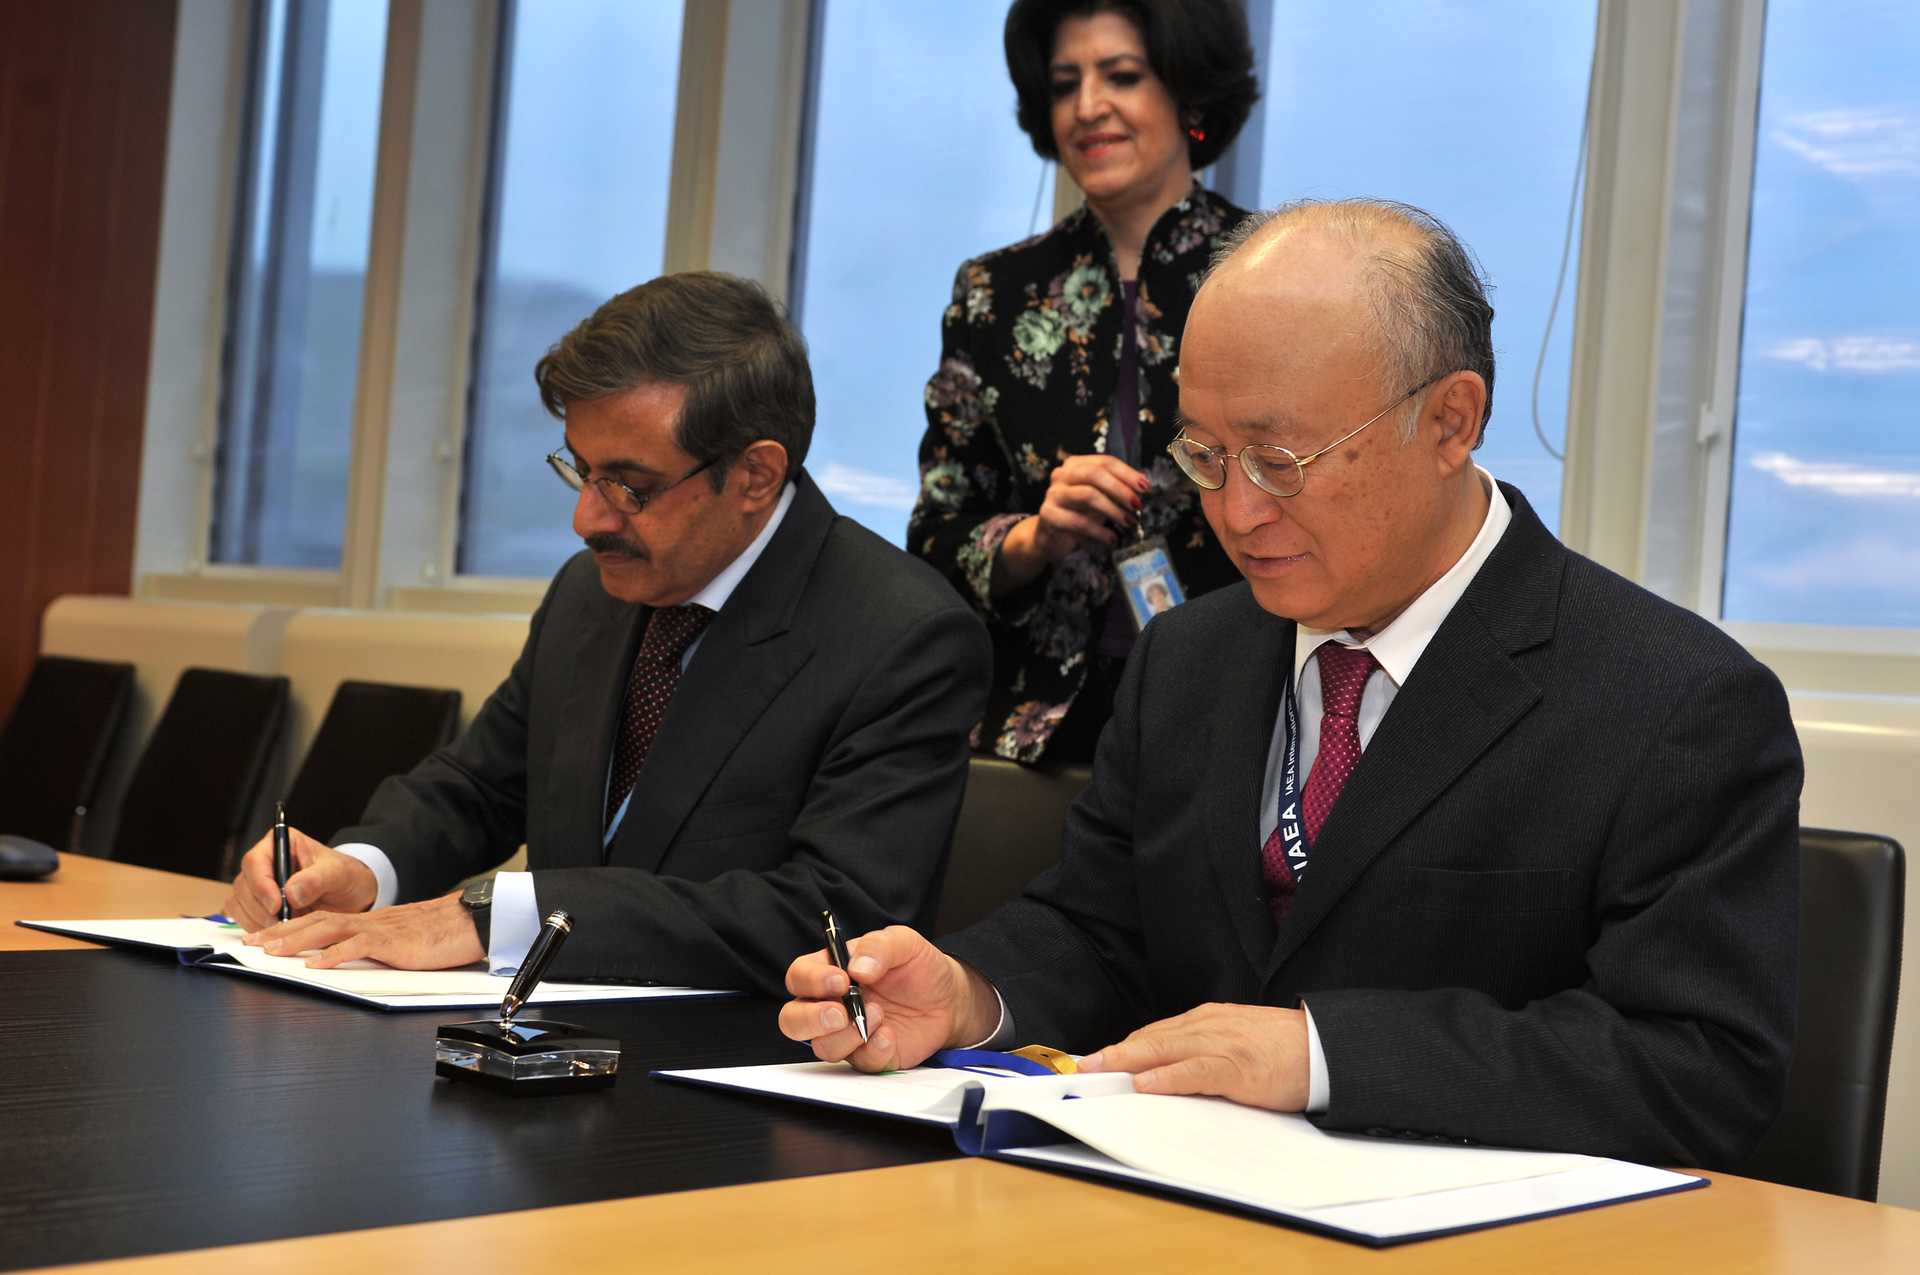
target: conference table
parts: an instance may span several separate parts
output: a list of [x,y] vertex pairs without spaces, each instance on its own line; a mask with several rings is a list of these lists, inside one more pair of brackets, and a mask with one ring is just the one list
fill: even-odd
[[220,883],[70,855],[50,880],[0,883],[0,1270],[89,1262],[88,1270],[337,1272],[356,1269],[522,1270],[554,1265],[687,1271],[980,1270],[1011,1265],[1044,1271],[1296,1266],[1317,1271],[1785,1271],[1920,1271],[1920,1214],[1716,1173],[1709,1188],[1375,1251],[1231,1213],[1025,1167],[963,1157],[941,1130],[651,1080],[649,1068],[780,1061],[804,1056],[774,1030],[772,1002],[750,998],[567,1005],[564,1016],[624,1041],[623,1076],[612,1090],[524,1099],[434,1078],[433,1029],[462,1011],[392,1013],[16,927],[14,920],[160,916],[214,911],[226,894]]

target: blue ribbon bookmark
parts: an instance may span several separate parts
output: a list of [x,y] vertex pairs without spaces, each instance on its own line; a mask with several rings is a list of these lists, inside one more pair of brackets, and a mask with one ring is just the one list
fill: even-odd
[[949,1049],[936,1052],[928,1061],[931,1065],[986,1074],[1010,1072],[1023,1075],[1044,1076],[1057,1074],[1053,1069],[1043,1064],[1015,1054],[983,1049]]

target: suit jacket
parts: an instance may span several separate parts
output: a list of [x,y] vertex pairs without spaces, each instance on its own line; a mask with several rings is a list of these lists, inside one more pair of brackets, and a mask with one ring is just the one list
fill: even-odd
[[[918,449],[922,484],[907,534],[908,549],[936,566],[987,619],[995,650],[995,675],[975,747],[1016,761],[1037,762],[1083,687],[1117,574],[1106,551],[1077,550],[1025,588],[995,599],[989,583],[1000,546],[1010,529],[1041,508],[1053,471],[1070,455],[1108,453],[1123,331],[1123,293],[1107,234],[1084,206],[1039,236],[962,263],[943,319],[941,363],[925,389],[927,430]],[[1197,493],[1164,450],[1177,431],[1177,344],[1198,285],[1217,244],[1246,214],[1219,196],[1196,186],[1191,195],[1160,215],[1143,244],[1138,271],[1138,466],[1151,481],[1139,519],[1147,535],[1160,535],[1189,597],[1240,579],[1204,520]]]
[[849,932],[931,918],[967,773],[966,733],[981,711],[990,655],[980,624],[933,571],[835,512],[804,472],[787,516],[707,630],[678,684],[616,836],[602,849],[604,789],[625,690],[649,610],[607,596],[590,553],[575,555],[555,577],[513,670],[456,742],[378,788],[361,825],[338,836],[380,847],[396,866],[402,901],[429,897],[503,859],[525,841],[539,909],[566,908],[576,928],[551,971],[554,977],[612,977],[779,993],[787,963],[821,943],[820,911],[830,906]]
[[1290,914],[1277,928],[1265,903],[1256,832],[1265,761],[1295,642],[1295,624],[1263,612],[1243,584],[1154,619],[1132,657],[1088,789],[1070,814],[1062,862],[1005,909],[942,944],[996,982],[1022,1038],[1087,1050],[1207,1001],[1310,1007],[1325,1051],[1331,1105],[1316,1121],[1327,1129],[1421,1134],[1669,1163],[1733,1166],[1771,1123],[1784,1093],[1796,1008],[1799,749],[1779,682],[1715,627],[1564,549],[1513,490],[1513,521],[1398,693],[1324,825]]

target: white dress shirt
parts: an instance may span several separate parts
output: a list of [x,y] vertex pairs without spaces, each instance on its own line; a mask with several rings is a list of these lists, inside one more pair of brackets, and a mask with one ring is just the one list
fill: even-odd
[[[1422,654],[1512,521],[1510,507],[1491,475],[1476,465],[1476,472],[1490,495],[1488,512],[1475,538],[1454,565],[1386,626],[1363,643],[1344,630],[1326,631],[1297,626],[1293,671],[1300,729],[1299,774],[1308,775],[1318,750],[1322,710],[1318,662],[1310,657],[1324,642],[1337,641],[1350,647],[1366,646],[1379,664],[1364,686],[1356,721],[1363,751]],[[1286,716],[1283,703],[1273,729],[1262,792],[1258,838],[1247,852],[1263,844],[1279,824],[1278,800],[1286,752]],[[1310,1009],[1304,1003],[1309,1045],[1309,1095],[1306,1110],[1311,1113],[1326,1111],[1331,1096],[1324,1053]],[[1014,1026],[1004,1000],[1000,999],[1000,1020],[991,1036],[977,1047],[1001,1048],[1013,1042]]]
[[[495,875],[487,962],[490,973],[507,977],[515,973],[539,932],[541,920],[530,871],[500,872]],[[704,606],[717,614],[764,551],[794,501],[796,489],[790,482],[784,489],[771,516],[752,542],[685,605]],[[340,852],[360,860],[373,871],[379,886],[374,907],[390,906],[397,897],[397,875],[386,853],[369,844],[352,843],[336,847]],[[623,819],[631,799],[630,791],[609,823],[603,837],[603,846],[610,841]],[[704,631],[684,649],[679,664],[683,674],[704,639]]]

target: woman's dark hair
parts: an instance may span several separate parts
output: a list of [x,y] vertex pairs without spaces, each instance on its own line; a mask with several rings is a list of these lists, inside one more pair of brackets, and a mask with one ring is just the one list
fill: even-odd
[[1049,69],[1056,31],[1063,19],[1111,11],[1129,19],[1139,32],[1151,66],[1179,108],[1183,129],[1194,115],[1205,140],[1189,140],[1189,161],[1195,170],[1212,164],[1238,135],[1260,94],[1246,18],[1241,0],[1014,0],[1005,23],[1004,44],[1009,72],[1017,94],[1017,120],[1041,158],[1059,159],[1051,125],[1052,93]]
[[[563,421],[567,405],[654,383],[682,385],[687,392],[674,436],[678,447],[697,460],[729,462],[755,440],[771,439],[784,445],[791,477],[805,461],[814,425],[815,397],[804,341],[780,308],[756,282],[716,272],[688,272],[660,277],[611,298],[552,347],[537,363],[534,374],[544,406]],[[710,472],[717,491],[724,482],[724,465]]]

